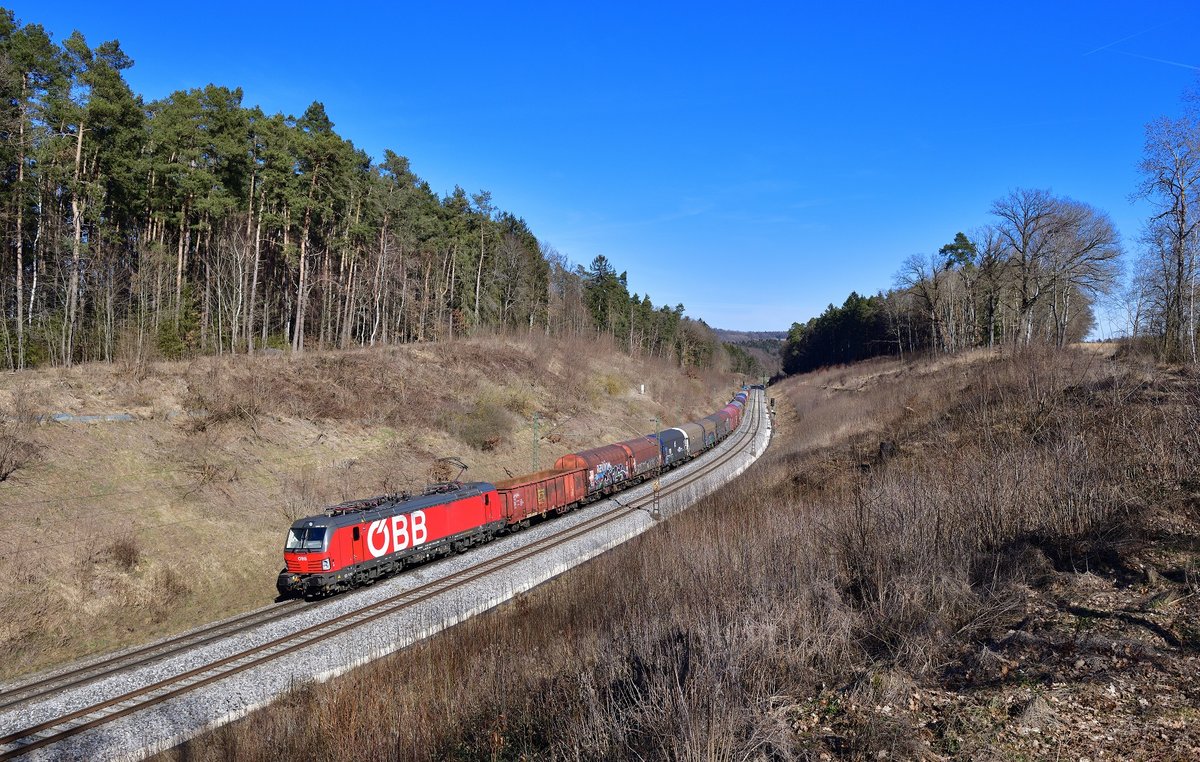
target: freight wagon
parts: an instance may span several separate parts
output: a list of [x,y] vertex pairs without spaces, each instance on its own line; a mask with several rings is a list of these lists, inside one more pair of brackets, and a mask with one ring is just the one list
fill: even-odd
[[661,465],[661,455],[660,448],[654,435],[650,435],[628,440],[617,444],[628,451],[630,459],[630,478],[641,481],[648,474],[659,469]]
[[554,468],[567,470],[582,469],[586,472],[588,495],[599,493],[607,494],[631,478],[633,468],[632,455],[627,449],[617,443],[562,456],[556,462]]
[[495,485],[501,501],[503,515],[507,524],[516,528],[527,527],[532,518],[546,515],[552,511],[559,514],[565,513],[582,502],[588,495],[586,473],[583,468],[570,469],[551,469],[499,482]]
[[661,462],[664,468],[672,468],[679,464],[688,460],[687,433],[681,428],[670,428],[650,437],[659,446]]

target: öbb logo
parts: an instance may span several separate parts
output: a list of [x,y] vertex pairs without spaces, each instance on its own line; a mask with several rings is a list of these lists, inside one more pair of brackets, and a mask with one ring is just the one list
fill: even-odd
[[397,515],[372,522],[367,532],[367,541],[368,549],[372,557],[377,558],[386,554],[397,552],[422,544],[427,540],[427,532],[425,511],[417,510],[410,513]]

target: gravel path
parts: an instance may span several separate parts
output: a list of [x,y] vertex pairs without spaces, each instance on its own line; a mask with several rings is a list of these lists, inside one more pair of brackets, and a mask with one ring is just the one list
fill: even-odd
[[[564,544],[411,607],[195,691],[27,754],[26,759],[139,759],[172,746],[203,731],[238,718],[302,683],[330,678],[423,639],[473,615],[489,609],[645,531],[657,522],[648,511],[639,510]],[[624,505],[651,492],[649,482],[607,500],[493,542],[481,548],[420,567],[356,593],[340,595],[326,605],[299,612],[295,616],[193,650],[144,667],[0,713],[0,736],[55,718],[206,664],[473,566],[580,523],[619,504]],[[662,497],[659,507],[663,518],[682,510],[743,472],[766,448],[771,434],[762,392],[754,391],[755,413],[762,416],[762,424],[752,443],[724,467],[677,493]],[[712,459],[713,454],[660,478],[663,488]],[[731,438],[713,453],[725,452],[741,444]]]

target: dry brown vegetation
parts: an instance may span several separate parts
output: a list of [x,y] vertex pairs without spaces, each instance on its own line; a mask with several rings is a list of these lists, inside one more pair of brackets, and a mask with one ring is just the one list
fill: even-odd
[[1076,352],[1031,352],[1012,357],[976,356],[915,365],[879,362],[792,379],[768,391],[779,401],[779,434],[767,456],[726,490],[641,537],[489,615],[475,618],[429,641],[324,685],[301,685],[276,705],[169,753],[172,759],[272,759],[300,754],[328,759],[709,758],[1195,758],[1200,742],[1198,668],[1200,548],[1200,380],[1188,373]]
[[[734,379],[727,374],[682,371],[665,361],[631,359],[601,342],[488,339],[290,356],[204,358],[190,363],[99,365],[11,374],[0,379],[0,485],[0,520],[13,544],[0,558],[0,678],[193,626],[273,600],[284,534],[289,521],[340,500],[424,485],[437,458],[456,454],[471,464],[467,479],[498,479],[532,470],[532,414],[539,414],[541,466],[569,451],[650,431],[655,416],[675,422],[709,413],[732,394]],[[132,413],[137,420],[126,423],[53,423],[37,417],[60,411],[76,414]]]

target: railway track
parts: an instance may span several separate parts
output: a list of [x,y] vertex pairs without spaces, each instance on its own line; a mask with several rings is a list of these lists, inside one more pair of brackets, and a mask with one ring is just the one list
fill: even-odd
[[289,617],[323,601],[314,602],[292,599],[268,608],[255,610],[172,637],[119,653],[110,658],[87,663],[26,682],[16,682],[0,693],[0,712],[48,696],[162,660],[197,647]]
[[[0,736],[0,761],[17,758],[151,707],[394,614],[467,585],[577,539],[639,511],[650,511],[662,497],[679,492],[724,466],[753,444],[761,426],[762,395],[754,397],[755,410],[751,425],[742,427],[729,449],[697,465],[670,484],[624,503],[614,499],[615,507],[498,556],[348,612],[264,642],[231,655],[39,723]],[[121,655],[118,659],[134,660],[107,664],[104,675],[119,673],[166,657],[165,653],[147,653],[170,643],[174,653],[295,614],[306,605],[278,613],[276,609],[260,610],[175,639]],[[105,665],[99,664],[80,668],[80,674],[66,673],[6,693],[3,708],[10,708],[102,677],[86,671]],[[273,614],[262,620],[250,621],[256,614]],[[21,698],[8,698],[20,691],[32,691]],[[216,632],[221,627],[230,628],[222,634]]]

